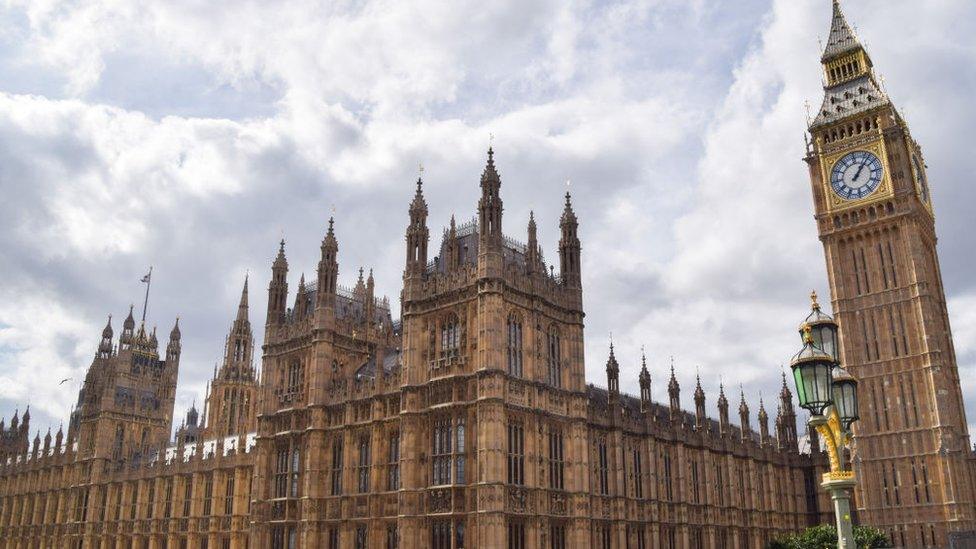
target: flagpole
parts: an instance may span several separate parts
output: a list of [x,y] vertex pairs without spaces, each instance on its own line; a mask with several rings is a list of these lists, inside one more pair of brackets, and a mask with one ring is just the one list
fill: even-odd
[[147,308],[149,291],[151,284],[152,265],[149,270],[149,271],[144,280],[147,284],[145,295],[144,304],[142,315],[142,324],[146,323],[145,322],[146,312]]

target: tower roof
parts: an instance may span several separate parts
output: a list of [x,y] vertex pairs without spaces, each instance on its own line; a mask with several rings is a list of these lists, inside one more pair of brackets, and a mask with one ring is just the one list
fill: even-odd
[[822,56],[822,60],[826,61],[852,51],[862,48],[861,44],[848,24],[841,8],[839,0],[833,0],[833,9],[831,27],[826,46]]

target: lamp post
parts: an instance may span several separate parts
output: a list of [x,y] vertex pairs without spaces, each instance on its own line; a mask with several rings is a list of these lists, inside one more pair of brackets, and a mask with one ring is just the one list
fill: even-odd
[[790,360],[800,406],[810,411],[809,425],[816,430],[824,441],[830,461],[830,471],[824,474],[821,485],[830,493],[835,510],[839,549],[855,549],[851,518],[850,491],[856,483],[854,471],[843,464],[843,450],[851,439],[850,425],[858,419],[857,382],[840,364],[838,341],[838,326],[832,318],[821,311],[815,292],[811,294],[812,311],[799,328],[804,347]]

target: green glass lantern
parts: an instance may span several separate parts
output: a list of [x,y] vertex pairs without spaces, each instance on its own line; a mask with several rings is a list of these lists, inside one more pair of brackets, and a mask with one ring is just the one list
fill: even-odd
[[796,386],[799,405],[814,415],[822,415],[824,410],[832,403],[833,376],[832,372],[835,365],[834,358],[815,345],[809,325],[805,330],[804,337],[805,341],[803,348],[791,359],[791,367]]
[[838,367],[832,383],[832,394],[833,404],[842,424],[846,429],[859,418],[859,411],[857,395],[857,380],[850,375],[845,369]]

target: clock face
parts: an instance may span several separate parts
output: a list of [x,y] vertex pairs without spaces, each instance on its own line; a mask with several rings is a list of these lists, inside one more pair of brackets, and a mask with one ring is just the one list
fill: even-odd
[[883,177],[883,167],[879,158],[871,152],[863,151],[855,151],[844,156],[836,162],[832,170],[830,181],[831,187],[835,194],[845,200],[856,200],[864,198],[873,193],[881,184]]
[[917,155],[913,155],[912,158],[913,166],[918,184],[919,188],[919,195],[922,202],[927,204],[929,200],[929,191],[923,165],[921,161]]

